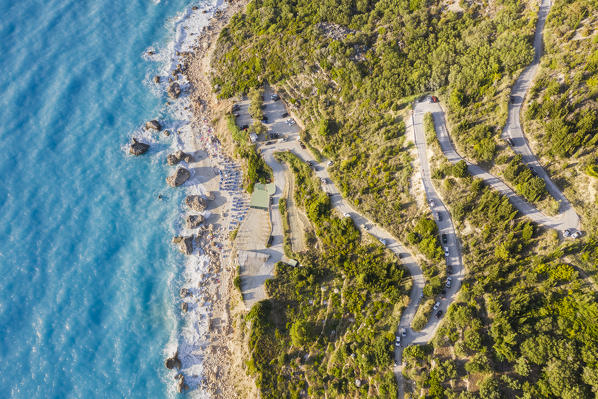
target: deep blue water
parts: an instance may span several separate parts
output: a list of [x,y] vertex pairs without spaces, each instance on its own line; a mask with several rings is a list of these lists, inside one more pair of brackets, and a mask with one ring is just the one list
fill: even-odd
[[[123,148],[132,132],[146,120],[157,116],[164,100],[150,93],[147,82],[160,66],[143,60],[142,55],[149,46],[160,47],[172,38],[172,18],[192,2],[188,0],[131,0],[125,1],[103,0],[0,0],[0,94],[0,379],[0,397],[29,398],[154,398],[168,396],[170,390],[163,364],[164,350],[177,328],[173,302],[180,259],[168,242],[173,233],[181,195],[167,189],[164,180],[168,172],[158,156],[128,157]],[[158,201],[157,193],[167,193],[167,201]]]

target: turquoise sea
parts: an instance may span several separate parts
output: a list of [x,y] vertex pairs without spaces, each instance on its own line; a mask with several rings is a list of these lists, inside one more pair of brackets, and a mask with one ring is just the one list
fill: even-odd
[[[164,180],[168,172],[157,150],[136,159],[123,150],[133,132],[149,119],[168,116],[161,114],[165,98],[150,87],[152,77],[164,64],[147,60],[143,53],[150,47],[160,50],[174,39],[174,19],[199,1],[177,0],[84,1],[72,0],[0,0],[0,73],[0,149],[0,360],[0,397],[19,398],[159,398],[173,395],[173,384],[163,365],[167,345],[175,340],[179,326],[174,303],[180,281],[181,257],[169,243],[176,227],[182,194],[166,187]],[[158,193],[165,194],[165,200],[157,200]]]

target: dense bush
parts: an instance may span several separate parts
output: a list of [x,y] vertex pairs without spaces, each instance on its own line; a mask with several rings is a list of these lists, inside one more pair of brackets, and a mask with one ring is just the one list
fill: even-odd
[[239,156],[246,161],[247,169],[247,189],[249,193],[253,192],[253,188],[256,182],[265,183],[271,181],[272,176],[271,171],[262,158],[256,151],[255,145],[251,144],[247,132],[240,130],[236,123],[234,116],[230,115],[227,115],[227,125],[235,144],[235,149],[238,155]]

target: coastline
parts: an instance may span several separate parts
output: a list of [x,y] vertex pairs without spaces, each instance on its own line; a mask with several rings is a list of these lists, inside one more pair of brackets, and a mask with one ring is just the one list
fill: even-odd
[[[166,50],[172,57],[165,62],[166,70],[161,71],[153,86],[163,93],[169,91],[169,86],[175,82],[179,83],[183,94],[167,101],[166,108],[172,122],[164,122],[164,128],[170,130],[173,137],[167,152],[183,151],[194,158],[189,162],[182,161],[175,168],[181,166],[189,170],[191,176],[182,186],[186,196],[197,195],[208,198],[206,209],[193,209],[181,205],[181,225],[177,230],[177,237],[193,237],[193,251],[185,257],[180,288],[174,299],[180,315],[179,327],[164,352],[167,368],[172,369],[167,382],[174,381],[171,392],[187,392],[193,397],[237,398],[240,390],[249,397],[257,395],[253,381],[247,376],[243,368],[243,357],[239,352],[243,345],[239,329],[235,330],[231,309],[245,310],[240,294],[233,285],[236,269],[232,261],[234,252],[229,238],[230,232],[242,218],[248,203],[247,194],[242,190],[239,166],[232,159],[225,143],[220,142],[211,123],[212,118],[226,109],[227,102],[219,103],[212,92],[209,77],[210,60],[219,34],[232,15],[243,9],[249,0],[214,0],[211,5],[188,7],[175,22],[175,42]],[[197,215],[199,210],[204,220],[199,228],[184,224],[189,215]],[[197,17],[193,29],[185,24]],[[175,170],[169,168],[169,176]]]
[[[207,344],[204,368],[204,376],[210,397],[227,398],[237,398],[241,392],[244,397],[258,397],[257,389],[253,380],[245,373],[243,352],[244,338],[238,315],[245,311],[242,297],[233,284],[236,273],[234,258],[234,248],[231,248],[231,256],[223,260],[221,283],[217,288],[219,299],[214,305],[213,310],[214,314],[222,315],[220,327],[211,334]],[[191,92],[193,112],[193,126],[211,123],[215,116],[224,113],[231,104],[225,101],[219,102],[212,90],[209,79],[211,59],[219,35],[232,16],[245,8],[250,0],[227,0],[226,5],[210,22],[204,33],[195,42],[194,51],[185,57],[188,67],[184,74],[192,87]],[[221,151],[232,157],[232,148],[227,140],[226,134],[218,134],[221,144]],[[224,238],[229,246],[231,243],[228,235]],[[221,125],[210,128],[221,129],[226,126]]]

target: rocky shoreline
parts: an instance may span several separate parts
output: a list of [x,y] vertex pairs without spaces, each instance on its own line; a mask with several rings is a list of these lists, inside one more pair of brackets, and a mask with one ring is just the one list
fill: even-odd
[[[224,260],[219,256],[218,249],[213,247],[215,242],[202,242],[211,258],[210,269],[219,270],[218,284],[210,286],[210,296],[214,301],[212,308],[213,315],[222,315],[209,320],[209,338],[205,351],[202,386],[212,398],[258,397],[258,393],[252,380],[247,376],[243,366],[243,358],[240,354],[243,343],[235,331],[231,317],[231,309],[234,305],[234,300],[241,297],[232,284],[237,271],[229,258]],[[193,115],[193,125],[199,126],[213,119],[223,107],[218,101],[212,90],[209,80],[211,59],[219,33],[233,15],[244,9],[249,0],[239,0],[237,1],[227,1],[225,8],[215,14],[193,47],[193,51],[183,55],[185,68],[182,72],[190,83]],[[205,207],[200,198],[188,196],[185,201],[188,208],[196,213]],[[227,234],[220,238],[228,243],[229,239]],[[188,227],[192,226],[193,222],[187,219]],[[188,295],[188,291],[181,291],[181,295]],[[203,240],[205,234],[195,239]]]
[[[232,197],[244,194],[220,191],[220,174],[225,173],[223,165],[233,164],[214,134],[214,128],[208,121],[212,120],[219,106],[208,79],[211,56],[219,33],[233,15],[245,7],[249,0],[217,0],[215,8],[201,10],[196,6],[185,11],[179,20],[175,21],[176,38],[169,70],[153,77],[152,82],[168,99],[164,108],[175,118],[162,117],[147,121],[138,132],[139,138],[133,138],[127,150],[133,156],[145,154],[161,135],[171,141],[172,148],[166,158],[166,163],[170,169],[165,181],[170,190],[184,190],[186,194],[180,228],[171,243],[185,256],[184,279],[178,298],[182,328],[175,343],[169,344],[164,362],[165,367],[173,372],[174,390],[180,393],[187,392],[194,396],[221,398],[256,397],[255,384],[247,377],[242,365],[242,356],[235,355],[243,343],[236,340],[230,314],[231,302],[242,303],[233,285],[236,269],[232,263],[228,224]],[[200,32],[187,31],[186,20],[213,12],[213,16]],[[155,50],[151,49],[146,52],[148,59],[159,56]]]

